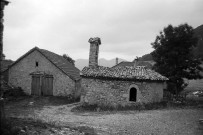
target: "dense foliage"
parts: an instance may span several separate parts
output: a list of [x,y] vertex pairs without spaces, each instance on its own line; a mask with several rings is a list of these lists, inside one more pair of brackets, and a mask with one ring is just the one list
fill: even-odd
[[64,54],[63,57],[73,65],[75,65],[75,60],[74,60],[70,57],[68,55]]
[[194,34],[198,39],[197,47],[195,48],[194,48],[193,52],[196,58],[201,58],[203,61],[203,25],[199,26],[198,27],[194,29]]
[[182,24],[174,28],[172,25],[169,25],[163,29],[152,44],[152,45],[155,50],[151,53],[153,58],[156,63],[154,66],[154,68],[156,71],[169,78],[169,83],[174,85],[175,87],[170,88],[171,92],[175,93],[179,93],[186,85],[184,82],[184,78],[191,79],[199,79],[201,78],[200,71],[202,71],[202,69],[200,66],[201,62],[200,59],[195,59],[194,54],[193,56],[192,50],[196,47],[198,39],[194,36],[194,31],[192,27],[187,24]]

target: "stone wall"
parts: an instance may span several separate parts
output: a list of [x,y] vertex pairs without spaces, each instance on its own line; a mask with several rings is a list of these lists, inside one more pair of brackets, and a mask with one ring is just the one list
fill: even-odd
[[97,67],[98,65],[98,58],[99,50],[99,46],[101,43],[101,42],[100,38],[96,37],[94,38],[90,38],[88,42],[90,43],[90,47],[89,58],[89,66],[92,67]]
[[124,106],[133,102],[129,100],[129,94],[130,88],[134,87],[135,88],[137,89],[137,102],[148,103],[155,102],[159,102],[162,100],[163,96],[163,90],[165,86],[164,82],[138,82],[126,81],[110,80],[94,79],[86,78],[82,78],[82,91],[81,102],[85,102],[91,104],[108,105],[115,106],[120,105]]
[[[45,73],[53,75],[53,95],[56,96],[65,96],[71,94],[75,91],[75,82],[66,75],[48,60],[40,53],[36,50],[25,57],[9,69],[9,83],[16,87],[21,87],[27,94],[31,94],[31,87],[32,77],[30,74],[30,73],[38,71],[44,71]],[[37,62],[38,62],[38,66],[37,68],[35,64]]]
[[99,49],[99,45],[95,43],[93,43],[91,44],[90,45],[89,60],[89,65],[90,67],[93,66],[91,67],[98,66],[98,57]]

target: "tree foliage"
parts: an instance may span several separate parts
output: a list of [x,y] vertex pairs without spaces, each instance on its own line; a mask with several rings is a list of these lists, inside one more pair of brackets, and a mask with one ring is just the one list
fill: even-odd
[[63,54],[63,57],[73,65],[75,65],[75,60],[72,59],[72,58],[65,54]]
[[198,27],[194,29],[194,35],[198,38],[198,42],[196,48],[194,48],[193,52],[196,58],[201,58],[203,61],[203,25],[199,26]]
[[195,59],[193,54],[192,51],[197,44],[197,39],[194,35],[194,31],[192,27],[187,24],[182,24],[174,28],[172,25],[169,25],[162,30],[153,43],[151,43],[152,46],[155,50],[151,53],[153,58],[156,63],[154,66],[154,68],[156,71],[169,78],[169,82],[175,84],[176,88],[175,91],[171,90],[171,92],[178,93],[186,86],[184,82],[184,78],[191,79],[198,79],[202,78],[199,72],[203,70],[200,66],[201,62],[200,59]]

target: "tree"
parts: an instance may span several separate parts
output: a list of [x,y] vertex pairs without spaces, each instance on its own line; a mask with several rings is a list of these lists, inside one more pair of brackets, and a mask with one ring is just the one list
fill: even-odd
[[3,44],[3,31],[4,27],[3,23],[4,11],[4,6],[8,5],[9,2],[5,0],[1,0],[0,2],[1,6],[0,10],[0,133],[2,130],[3,126],[3,122],[5,122],[5,118],[4,107],[4,102],[2,96],[2,92],[3,94],[1,86],[2,80],[2,75],[1,70],[2,66],[1,64],[2,64]]
[[63,54],[63,57],[73,65],[75,66],[75,60],[72,59],[72,58],[65,54]]
[[197,45],[197,39],[194,35],[193,28],[187,24],[182,24],[174,28],[172,25],[169,25],[162,30],[153,43],[151,43],[152,46],[155,50],[151,53],[153,58],[156,63],[154,66],[154,70],[165,76],[169,78],[169,84],[174,84],[175,88],[169,90],[173,93],[177,94],[182,91],[186,84],[184,81],[184,78],[191,79],[199,79],[203,77],[199,74],[203,69],[200,67],[201,61],[200,59],[195,59],[193,54],[192,52],[193,48]]

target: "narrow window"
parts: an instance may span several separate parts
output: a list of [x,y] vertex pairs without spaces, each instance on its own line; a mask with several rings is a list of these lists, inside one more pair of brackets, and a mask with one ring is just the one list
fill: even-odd
[[133,87],[133,88],[130,89],[130,94],[129,92],[130,96],[129,101],[133,101],[136,102],[137,98],[137,89]]
[[37,61],[35,64],[35,65],[37,68],[39,64],[38,63]]

